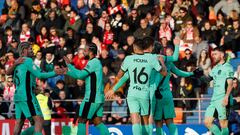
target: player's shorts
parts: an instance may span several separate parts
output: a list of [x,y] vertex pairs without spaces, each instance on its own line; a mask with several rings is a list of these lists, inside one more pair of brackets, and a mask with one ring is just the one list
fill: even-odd
[[33,98],[33,99],[29,101],[30,100],[26,101],[15,101],[15,107],[16,119],[21,119],[26,118],[30,119],[33,116],[39,116],[43,117],[41,109],[39,104],[36,98]]
[[101,103],[95,103],[87,102],[83,101],[80,105],[79,115],[82,119],[83,118],[90,120],[94,118],[95,117],[102,117],[103,115],[103,105],[105,104]]
[[142,116],[144,116],[149,115],[150,111],[149,104],[150,106],[150,101],[149,99],[145,99],[134,97],[127,97],[127,101],[130,112],[131,113],[138,113]]
[[214,101],[210,102],[210,104],[207,109],[205,115],[205,117],[212,117],[220,119],[218,120],[223,120],[227,119],[228,111],[226,107],[222,105],[222,100],[216,100],[218,101]]
[[171,92],[170,90],[166,90],[164,91],[160,91],[160,92],[163,96],[163,98],[161,99],[156,99],[156,103],[154,111],[154,119],[157,120],[162,120],[166,119],[175,118],[176,116],[175,112],[174,107],[173,97]]

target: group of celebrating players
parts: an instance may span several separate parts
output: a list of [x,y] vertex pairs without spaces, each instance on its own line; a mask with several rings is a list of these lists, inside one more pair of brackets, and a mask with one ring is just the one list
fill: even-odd
[[[178,69],[173,62],[178,60],[180,39],[176,37],[173,41],[175,48],[172,56],[165,56],[151,53],[154,46],[154,41],[151,37],[135,40],[133,47],[134,54],[126,57],[123,62],[120,70],[117,76],[116,83],[113,88],[104,95],[103,76],[101,61],[96,57],[98,50],[96,45],[90,44],[86,50],[86,54],[90,57],[87,66],[82,70],[78,70],[72,65],[67,57],[64,57],[66,67],[56,67],[53,72],[42,72],[33,62],[31,58],[33,56],[32,49],[29,43],[25,42],[20,44],[18,48],[21,56],[7,72],[9,74],[14,74],[14,80],[16,87],[14,98],[16,109],[16,125],[14,131],[14,135],[23,134],[28,134],[41,135],[43,120],[41,110],[35,95],[33,92],[36,86],[36,78],[49,78],[61,74],[65,74],[74,78],[84,80],[86,89],[84,98],[80,106],[78,123],[78,135],[86,135],[86,123],[90,120],[99,130],[101,135],[110,135],[107,127],[102,122],[104,99],[114,97],[114,93],[128,80],[130,81],[127,97],[127,101],[132,122],[132,131],[133,135],[152,135],[154,122],[156,127],[156,135],[164,135],[162,127],[164,120],[171,135],[177,135],[178,131],[177,126],[172,122],[175,115],[173,97],[170,88],[170,78],[172,73],[183,77],[196,76],[200,78],[203,74],[202,69],[196,69],[192,72],[186,72]],[[209,76],[203,78],[214,82],[214,91],[211,103],[206,112],[205,124],[211,132],[217,135],[228,135],[229,133],[227,126],[227,107],[232,87],[232,82],[233,70],[231,65],[225,61],[225,51],[218,47],[212,51],[212,56],[216,64]],[[31,121],[33,126],[25,130],[21,134],[21,128],[26,117]],[[221,130],[213,122],[214,118],[219,118]]]

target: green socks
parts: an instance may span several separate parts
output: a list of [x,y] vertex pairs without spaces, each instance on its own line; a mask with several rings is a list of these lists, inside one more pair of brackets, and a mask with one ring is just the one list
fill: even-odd
[[42,132],[35,132],[34,135],[42,135]]
[[176,125],[172,123],[168,125],[167,124],[170,134],[173,135],[178,135],[178,130]]
[[141,126],[140,124],[134,124],[133,123],[132,128],[133,135],[142,135],[142,131]]
[[227,128],[222,128],[221,135],[229,135],[229,129]]
[[153,124],[149,124],[149,130],[148,134],[151,135],[153,134]]
[[220,135],[221,133],[221,132],[217,125],[213,124],[211,128],[208,129],[215,135]]
[[86,135],[86,124],[82,123],[78,123],[78,128],[77,135]]
[[149,135],[149,125],[142,125],[142,135]]
[[156,127],[156,135],[164,135],[163,129],[160,127]]
[[101,135],[110,135],[110,134],[107,127],[102,123],[99,124],[95,127],[99,130]]
[[21,134],[22,135],[32,135],[34,132],[34,126],[32,126],[24,130]]

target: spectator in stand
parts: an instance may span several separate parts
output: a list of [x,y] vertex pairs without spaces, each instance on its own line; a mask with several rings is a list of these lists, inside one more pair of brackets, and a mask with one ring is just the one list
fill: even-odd
[[123,47],[122,47],[126,54],[127,55],[131,55],[133,52],[133,44],[135,40],[134,36],[133,35],[129,35],[127,38],[127,44],[123,45]]
[[6,75],[1,73],[0,78],[0,95],[3,95],[4,91],[4,89],[6,82],[5,83],[6,79]]
[[111,48],[110,49],[109,54],[110,58],[115,59],[117,58],[119,47],[119,43],[115,40],[114,40]]
[[37,11],[31,11],[30,20],[29,19],[27,23],[31,30],[33,31],[34,35],[36,35],[40,33],[40,30],[41,28],[44,24],[43,20],[39,18],[39,16],[37,15],[39,15]]
[[106,24],[109,20],[108,14],[107,11],[102,11],[102,13],[98,21],[97,25],[103,29],[104,29]]
[[149,0],[142,0],[142,4],[138,6],[137,11],[139,16],[145,18],[148,12],[152,11],[153,10],[153,6],[150,4]]
[[114,38],[115,37],[113,32],[112,32],[110,23],[106,23],[105,26],[103,36],[103,44],[105,44],[109,49],[109,46],[111,46],[113,42]]
[[42,53],[43,52],[39,51],[36,53],[36,57],[34,59],[34,64],[38,66],[40,69],[40,67],[42,60]]
[[7,26],[9,27],[6,27],[4,31],[4,35],[2,40],[3,44],[7,46],[8,45],[12,43],[12,41],[14,38],[17,39],[16,34],[13,33],[11,26]]
[[79,49],[77,55],[75,55],[73,59],[73,63],[76,68],[80,70],[84,69],[88,62],[89,61],[85,59],[86,54],[85,56],[85,50],[83,49]]
[[125,57],[125,52],[122,50],[118,50],[117,54],[117,58],[113,60],[115,61],[112,62],[111,69],[113,69],[113,72],[116,73],[119,71],[123,61]]
[[59,92],[59,96],[58,94],[60,100],[62,100],[61,103],[61,105],[59,105],[67,110],[67,112],[72,112],[73,110],[73,106],[72,102],[64,101],[64,100],[68,99],[65,91],[64,90],[60,90]]
[[132,30],[130,30],[130,26],[129,26],[128,22],[124,22],[122,26],[122,30],[119,32],[118,41],[120,45],[120,47],[124,47],[122,46],[127,45],[127,37],[131,35],[132,35]]
[[233,78],[233,83],[232,96],[235,97],[240,97],[240,87],[239,82],[237,78]]
[[117,0],[110,0],[109,3],[107,10],[108,10],[108,14],[113,17],[115,17],[117,13],[121,13],[123,16],[124,12],[123,8],[121,4],[119,4]]
[[38,34],[36,38],[36,42],[40,47],[41,48],[42,48],[44,43],[46,42],[46,38],[48,42],[49,34],[46,26],[42,26],[40,30],[40,34],[39,35]]
[[92,23],[87,23],[86,27],[86,31],[85,32],[82,36],[87,39],[87,43],[91,43],[92,40],[94,36],[99,38],[99,34],[98,36],[99,32],[98,34],[95,30],[94,32],[94,27]]
[[152,30],[149,26],[148,28],[148,23],[146,19],[141,19],[140,22],[140,28],[137,29],[134,33],[134,37],[138,39],[142,39],[146,37],[151,36],[152,32]]
[[155,53],[159,54],[166,55],[167,48],[173,48],[173,46],[169,44],[169,43],[166,37],[163,37],[160,39],[161,45],[160,47],[162,48],[159,50],[160,51]]
[[48,29],[52,28],[50,27],[55,27],[55,28],[60,30],[63,26],[64,25],[62,21],[59,17],[59,16],[56,15],[56,11],[54,10],[50,10],[47,16],[49,17],[46,17],[45,25],[47,28]]
[[129,17],[128,18],[130,25],[130,27],[133,32],[137,30],[137,28],[139,28],[140,21],[140,17],[139,17],[136,9],[132,9]]
[[109,68],[111,71],[110,67],[111,69],[111,64],[113,60],[109,57],[109,52],[106,50],[102,50],[101,57],[100,55],[100,60],[102,64],[103,68],[105,66]]
[[78,46],[79,42],[79,39],[75,31],[73,30],[75,29],[73,29],[69,27],[68,29],[67,27],[66,35],[65,39],[66,37],[66,45],[68,48],[72,48],[71,52],[72,51],[73,52],[78,49],[79,45]]
[[13,38],[11,43],[9,44],[8,44],[7,48],[5,48],[7,52],[12,52],[14,56],[14,58],[18,58],[19,57],[18,46],[18,41],[14,38]]
[[201,40],[203,39],[199,36],[198,36],[196,37],[195,38],[195,44],[193,44],[192,51],[193,54],[195,58],[199,58],[200,55],[202,50],[204,50],[208,51],[209,50],[209,46],[207,42],[208,41]]
[[55,118],[68,118],[67,112],[66,108],[65,108],[61,106],[61,102],[59,101],[55,101],[54,104],[53,110],[52,110],[54,114],[52,115],[54,119]]
[[9,107],[6,102],[2,102],[4,101],[4,99],[2,95],[0,95],[0,119],[7,119],[8,118],[7,115],[9,108]]
[[185,27],[183,27],[187,22],[188,20],[190,24],[191,22],[192,24],[192,18],[189,14],[187,9],[185,7],[181,7],[179,10],[179,16],[176,17],[175,22],[175,28],[176,32],[178,32]]
[[119,91],[115,93],[115,100],[117,101],[113,101],[111,107],[112,105],[112,113],[111,115],[115,124],[126,124],[127,122],[127,105],[126,100],[123,100],[123,96],[121,92],[120,93]]
[[3,44],[1,38],[0,41],[0,59],[5,56],[6,52],[7,54],[7,49],[6,45]]
[[51,43],[52,43],[56,45],[59,45],[59,39],[60,41],[59,35],[56,28],[55,27],[51,27],[50,30],[50,38],[49,36]]
[[72,95],[72,99],[83,99],[85,92],[85,82],[81,80],[77,80],[77,84],[73,89],[72,88],[70,92]]
[[59,97],[60,90],[61,91],[65,91],[66,98],[70,97],[69,96],[69,92],[65,84],[64,80],[58,80],[56,83],[56,87],[54,88],[52,94],[51,92],[51,97],[54,99],[58,99]]
[[183,39],[183,42],[189,44],[194,45],[192,44],[196,43],[195,38],[198,37],[199,37],[199,31],[197,27],[193,26],[192,21],[193,20],[190,20],[186,21],[186,26],[181,28],[183,29],[180,31],[180,38]]
[[22,28],[19,39],[20,42],[28,42],[29,40],[29,38],[31,38],[35,39],[35,35],[34,34],[29,27],[27,23],[23,23],[25,24],[22,24]]
[[226,0],[222,1],[219,1],[214,7],[214,11],[216,15],[220,9],[226,16],[229,16],[231,11],[234,10],[236,10],[238,14],[239,12],[240,14],[240,6],[238,1],[236,0]]
[[9,52],[6,54],[6,58],[5,69],[6,71],[9,67],[13,66],[13,65],[15,61],[14,55],[13,52]]
[[84,20],[88,17],[86,16],[89,11],[89,8],[86,4],[85,6],[84,0],[78,0],[77,2],[77,6],[76,4],[75,10],[79,13],[78,14],[81,18],[82,19]]
[[201,28],[201,34],[202,40],[207,41],[209,43],[216,43],[216,30],[215,26],[211,26],[210,22],[208,21],[207,20],[204,24],[204,26],[205,27]]
[[178,61],[178,65],[181,70],[185,70],[186,72],[186,65],[187,65],[191,64],[196,65],[196,63],[197,59],[192,55],[192,51],[189,49],[187,49],[183,52],[185,53],[185,57],[181,60]]
[[53,54],[49,52],[47,53],[46,54],[46,58],[42,60],[41,64],[40,65],[41,69],[46,72],[50,72],[54,70],[54,66],[56,63],[55,59],[54,61],[55,58]]
[[6,27],[11,27],[11,28],[14,34],[15,33],[17,34],[20,33],[21,25],[20,17],[18,16],[16,11],[13,11],[9,10],[8,14],[8,18],[6,22],[2,27],[4,29],[8,28]]
[[200,54],[198,58],[197,65],[199,67],[203,69],[205,77],[206,76],[208,76],[210,71],[211,71],[211,59],[209,57],[208,51],[204,49],[203,49]]
[[5,101],[13,101],[14,94],[16,89],[15,85],[14,85],[12,76],[8,76],[7,79],[6,86],[5,84],[3,96]]
[[78,11],[72,10],[70,12],[70,17],[66,22],[64,28],[64,29],[66,32],[68,28],[72,28],[75,32],[79,32],[79,30],[82,24],[82,21],[80,17],[77,12]]
[[240,80],[240,65],[238,65],[237,69],[234,74],[234,77],[238,79],[239,82]]
[[163,38],[167,38],[167,41],[170,41],[172,38],[172,31],[170,27],[165,20],[166,19],[160,21],[160,23],[161,23],[158,34],[160,35],[158,36],[159,38],[158,37],[159,41]]
[[65,37],[61,36],[59,38],[59,44],[56,48],[55,52],[54,56],[55,55],[57,60],[58,60],[59,63],[63,63],[63,57],[67,55],[67,53],[71,51],[72,48],[68,48],[66,45],[66,41]]

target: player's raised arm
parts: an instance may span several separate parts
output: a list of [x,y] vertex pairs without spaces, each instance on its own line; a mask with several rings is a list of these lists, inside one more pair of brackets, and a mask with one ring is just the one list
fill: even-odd
[[89,68],[89,64],[87,64],[86,68],[82,69],[84,70],[79,70],[74,67],[74,66],[70,64],[70,62],[68,58],[64,56],[64,59],[68,68],[68,71],[66,73],[67,75],[72,77],[76,79],[84,79],[86,77],[90,74],[90,72],[88,68]]
[[6,72],[6,75],[10,75],[14,73],[13,72],[16,66],[24,62],[25,59],[23,57],[19,57],[17,60],[16,59],[14,63],[12,67],[11,65]]
[[173,42],[175,46],[174,52],[172,56],[163,56],[164,61],[165,63],[168,62],[173,62],[178,61],[179,55],[179,47],[180,41],[179,37],[176,37],[173,41]]
[[166,76],[167,76],[167,69],[163,59],[163,57],[159,56],[158,59],[161,64],[161,70],[160,71],[161,75]]

